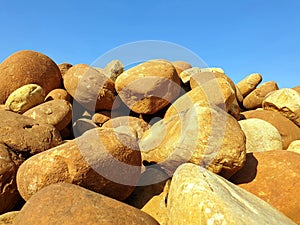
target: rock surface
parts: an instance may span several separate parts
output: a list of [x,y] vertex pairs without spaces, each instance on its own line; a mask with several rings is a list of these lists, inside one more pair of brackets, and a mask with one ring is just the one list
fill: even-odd
[[277,111],[292,121],[298,126],[300,126],[300,94],[296,91],[292,89],[288,88],[284,88],[273,92],[264,99],[263,104],[262,104],[264,109],[268,110]]
[[60,88],[62,79],[60,71],[58,67],[50,58],[43,54],[38,52],[28,50],[24,50],[15,53],[11,55],[0,64],[0,103],[4,103],[10,94],[15,90],[24,85],[29,84],[37,84],[41,86],[44,90],[46,95],[52,90],[56,88]]
[[71,103],[72,98],[70,94],[64,89],[55,89],[48,93],[49,94],[45,97],[45,101],[56,100],[58,99],[65,100]]
[[[16,217],[14,225],[55,225],[59,224],[70,225],[77,225],[81,224],[90,225],[94,224],[109,225],[158,225],[158,223],[150,216],[139,210],[110,198],[85,189],[76,185],[64,183],[60,183],[58,184],[54,184],[45,188],[40,191],[29,200],[22,209],[17,217]],[[51,203],[49,206],[49,200]]]
[[252,119],[248,119],[239,121],[239,123],[246,137],[246,149],[247,153],[254,152],[258,152],[272,150],[282,150],[283,146],[282,143],[282,139],[280,134],[278,130],[271,124],[263,120],[254,118],[250,118]]
[[245,97],[257,87],[262,80],[262,76],[261,75],[257,73],[252,73],[254,74],[251,74],[242,80],[237,84],[237,88],[238,87],[240,91],[243,96],[244,97]]
[[295,153],[300,153],[300,140],[296,140],[292,142],[291,143],[287,149],[288,151],[297,152]]
[[38,191],[44,187],[54,183],[63,182],[77,184],[91,190],[121,200],[126,199],[132,192],[140,176],[141,164],[141,155],[136,140],[125,134],[114,132],[113,129],[102,129],[98,128],[89,131],[80,137],[70,141],[57,147],[36,155],[25,161],[20,167],[17,174],[17,181],[18,189],[22,197],[27,200]]
[[114,81],[115,81],[120,74],[124,72],[124,67],[123,63],[119,60],[113,60],[107,64],[103,70],[103,71],[106,76]]
[[259,224],[264,225],[276,224],[277,225],[296,225],[291,220],[257,197],[231,183],[219,176],[208,171],[201,167],[191,164],[184,164],[177,169],[172,180],[169,192],[167,206],[169,219],[167,224],[172,225],[210,224],[251,225],[255,225]]
[[231,178],[232,182],[239,185],[242,188],[256,195],[267,202],[290,218],[299,225],[300,221],[300,207],[299,203],[300,199],[299,193],[300,181],[300,167],[299,162],[300,158],[300,154],[282,150],[273,150],[275,151],[257,152],[251,154],[247,154],[247,160],[245,166],[232,177]]
[[16,217],[19,213],[19,211],[13,211],[0,215],[0,225],[13,225]]

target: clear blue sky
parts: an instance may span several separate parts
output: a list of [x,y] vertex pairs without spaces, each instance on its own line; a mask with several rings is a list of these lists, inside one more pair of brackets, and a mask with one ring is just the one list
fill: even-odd
[[2,1],[0,7],[0,62],[13,52],[24,49],[29,49],[41,52],[52,58],[56,63],[69,62],[73,64],[82,63],[90,64],[101,55],[113,48],[126,43],[141,40],[161,40],[173,42],[188,48],[200,56],[209,66],[222,67],[229,76],[236,82],[251,73],[258,72],[263,75],[264,81],[273,80],[277,81],[280,87],[293,87],[300,84],[300,1],[294,0],[279,1],[247,0],[226,1],[222,0],[169,0],[97,1],[60,1],[56,0],[46,1],[29,0],[25,1]]

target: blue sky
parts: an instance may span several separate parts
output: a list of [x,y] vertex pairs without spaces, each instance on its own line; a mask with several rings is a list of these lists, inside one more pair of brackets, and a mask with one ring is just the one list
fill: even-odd
[[56,0],[46,1],[2,1],[0,7],[1,30],[0,35],[0,62],[17,50],[29,49],[41,52],[52,58],[56,63],[69,62],[73,64],[82,63],[90,64],[104,53],[120,45],[141,40],[160,40],[173,42],[191,50],[201,57],[209,66],[222,67],[229,76],[236,82],[251,73],[256,72],[261,73],[265,81],[273,80],[277,81],[280,87],[293,87],[300,84],[300,1],[289,0],[285,1],[241,0],[232,1],[212,0],[203,1],[199,0],[155,0],[147,1],[143,0],[123,1],[60,1]]

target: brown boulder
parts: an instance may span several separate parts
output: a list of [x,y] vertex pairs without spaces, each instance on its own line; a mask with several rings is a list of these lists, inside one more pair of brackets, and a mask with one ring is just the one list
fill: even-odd
[[53,125],[54,127],[60,131],[63,129],[71,122],[72,118],[72,107],[71,105],[68,101],[64,100],[58,99],[56,100],[51,100],[27,110],[23,115],[30,117],[40,123],[44,123]]
[[262,80],[262,76],[261,75],[257,73],[253,73],[246,77],[242,80],[236,85],[239,89],[243,97],[245,97],[257,87]]
[[60,183],[58,184],[54,184],[43,189],[33,196],[24,206],[17,217],[16,217],[14,225],[55,225],[59,224],[70,225],[80,225],[78,224],[91,225],[97,224],[106,225],[159,225],[152,217],[141,211],[123,203],[102,195],[98,194],[75,185],[64,183]]
[[101,126],[106,122],[111,119],[110,111],[106,111],[108,112],[101,112],[95,113],[92,117],[92,121],[99,126]]
[[70,94],[64,89],[55,89],[48,93],[49,94],[45,97],[45,101],[55,100],[60,99],[65,100],[71,103],[72,98]]
[[15,113],[8,111],[0,110],[0,143],[4,144],[14,151],[19,153],[32,155],[46,150],[61,144],[61,137],[58,131],[54,126],[47,124],[43,123],[39,123],[33,119],[26,116]]
[[126,199],[132,192],[140,176],[141,164],[141,155],[136,140],[125,134],[114,132],[113,129],[105,129],[97,128],[84,133],[81,137],[67,142],[57,147],[36,155],[25,161],[20,167],[17,174],[17,181],[18,189],[22,197],[27,200],[38,191],[44,187],[54,183],[62,182],[73,183],[102,194],[121,200]]
[[64,77],[64,76],[68,69],[69,70],[73,65],[69,63],[62,63],[58,65],[59,69],[61,73],[62,77]]
[[233,176],[230,180],[242,188],[256,195],[264,200],[290,218],[298,224],[300,223],[300,198],[299,194],[300,180],[300,154],[282,150],[272,150],[274,151],[260,152],[256,152],[252,154],[247,154],[247,158],[245,166]]
[[152,60],[138,65],[124,72],[117,78],[116,83],[116,89],[120,97],[125,104],[133,111],[137,113],[148,114],[153,114],[166,106],[178,96],[180,92],[180,79],[176,71],[174,66],[170,63],[166,61],[158,60]]
[[242,113],[242,117],[247,118],[256,118],[264,120],[268,122],[274,126],[279,132],[282,138],[283,145],[283,149],[287,149],[290,143],[295,140],[300,139],[300,128],[297,126],[291,121],[282,115],[278,112],[266,110],[250,110],[252,111],[247,111]]
[[50,58],[45,55],[41,53],[28,50],[24,50],[15,53],[11,55],[0,64],[0,103],[4,103],[10,94],[15,90],[24,85],[29,84],[37,84],[41,86],[44,90],[46,95],[52,90],[56,88],[60,88],[62,79],[60,71],[58,67]]
[[10,212],[0,215],[0,225],[13,225],[16,217],[19,213],[19,211],[14,211]]
[[300,92],[300,86],[297,86],[292,89],[296,90],[299,94]]

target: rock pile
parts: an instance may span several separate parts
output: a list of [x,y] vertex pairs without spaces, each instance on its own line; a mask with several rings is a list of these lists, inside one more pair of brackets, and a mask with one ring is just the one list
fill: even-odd
[[154,59],[125,70],[121,61],[113,59],[105,68],[96,68],[83,64],[72,65],[68,63],[57,65],[48,57],[41,53],[26,50],[15,53],[0,63],[0,224],[32,225],[81,224],[159,224],[163,225],[190,224],[300,224],[300,199],[299,195],[300,179],[300,98],[299,87],[280,89],[275,81],[270,81],[260,84],[263,79],[262,74],[254,73],[235,84],[221,68],[199,68],[182,61],[171,62],[163,59]]

